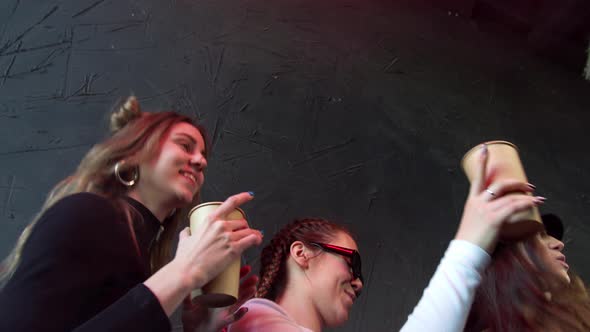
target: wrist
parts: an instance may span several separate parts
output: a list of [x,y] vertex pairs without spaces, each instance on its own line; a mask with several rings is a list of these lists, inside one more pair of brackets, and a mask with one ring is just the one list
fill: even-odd
[[170,264],[171,272],[179,278],[179,284],[182,288],[185,293],[189,293],[195,289],[203,287],[205,283],[206,277],[203,271],[196,263],[191,266],[186,266],[183,263],[176,260],[173,260]]
[[479,247],[484,250],[489,254],[492,255],[493,252],[497,243],[498,235],[500,230],[492,229],[482,230],[478,232],[475,232],[472,230],[459,229],[454,239],[467,241]]

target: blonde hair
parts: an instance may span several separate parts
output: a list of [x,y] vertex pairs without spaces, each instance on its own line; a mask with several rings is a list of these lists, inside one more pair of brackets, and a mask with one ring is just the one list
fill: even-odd
[[[138,100],[131,95],[117,111],[112,113],[110,121],[111,136],[103,142],[92,147],[82,160],[74,173],[57,184],[48,195],[40,210],[19,237],[15,246],[3,263],[0,272],[0,287],[4,286],[17,269],[22,251],[35,225],[42,215],[55,203],[66,196],[81,192],[89,192],[113,199],[117,205],[126,215],[131,229],[133,228],[132,220],[133,208],[121,201],[129,188],[118,181],[115,175],[114,168],[116,163],[124,160],[121,172],[125,173],[137,168],[139,164],[148,160],[159,154],[161,147],[160,141],[167,136],[173,125],[184,122],[188,123],[196,127],[205,138],[204,129],[189,117],[173,112],[157,112],[153,113],[141,112]],[[156,271],[168,262],[172,256],[172,245],[181,222],[185,221],[190,207],[190,206],[175,210],[173,214],[166,219],[164,231],[160,234],[158,243],[152,248],[150,260],[152,273]],[[193,199],[193,203],[199,203],[199,193]]]

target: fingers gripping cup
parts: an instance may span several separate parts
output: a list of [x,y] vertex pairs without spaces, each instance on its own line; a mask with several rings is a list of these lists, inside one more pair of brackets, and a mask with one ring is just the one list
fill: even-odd
[[[512,143],[505,141],[491,141],[483,143],[487,145],[488,153],[485,179],[486,188],[493,188],[495,183],[502,180],[511,179],[528,182],[519,156],[517,147]],[[513,214],[502,227],[500,234],[501,239],[507,241],[512,241],[521,239],[533,234],[541,230],[543,226],[539,212],[536,206],[529,209]],[[470,182],[472,181],[478,168],[478,158],[481,145],[478,145],[467,152],[461,161],[461,165]],[[524,194],[522,192],[513,192],[506,195]]]
[[[238,258],[231,262],[229,266],[217,276],[201,288],[191,292],[191,298],[208,307],[223,307],[231,305],[237,302],[240,276],[241,259]],[[190,226],[191,233],[202,225],[207,216],[220,206],[223,202],[210,202],[200,204],[195,207],[189,212]],[[225,217],[232,220],[245,219],[245,214],[243,210],[236,208]]]

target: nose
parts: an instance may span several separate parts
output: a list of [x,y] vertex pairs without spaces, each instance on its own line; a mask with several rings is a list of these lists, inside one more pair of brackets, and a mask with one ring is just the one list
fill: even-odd
[[204,171],[204,170],[207,166],[207,161],[204,155],[200,152],[195,152],[191,157],[189,161],[190,165],[195,167],[197,171]]
[[564,246],[565,246],[563,242],[553,237],[551,237],[551,240],[549,244],[551,250],[552,249],[557,250],[561,252],[564,248]]
[[361,278],[357,278],[353,280],[352,279],[351,284],[353,289],[357,297],[360,296],[363,286],[363,282],[359,279]]

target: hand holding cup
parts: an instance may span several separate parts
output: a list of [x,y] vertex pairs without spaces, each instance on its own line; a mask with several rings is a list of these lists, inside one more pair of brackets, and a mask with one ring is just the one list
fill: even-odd
[[[476,162],[470,189],[459,228],[455,238],[465,240],[479,246],[491,254],[494,249],[503,226],[520,222],[510,218],[516,213],[521,212],[541,204],[545,201],[544,197],[530,195],[534,188],[530,183],[508,179],[496,181],[491,187],[486,187],[486,169],[488,158],[488,147],[484,144],[480,149]],[[519,194],[512,194],[515,192],[522,192]]]
[[194,229],[192,233],[186,227],[180,234],[180,239],[174,260],[184,268],[187,285],[190,289],[201,288],[218,275],[234,261],[247,249],[262,242],[262,236],[260,231],[249,228],[248,223],[245,219],[234,219],[228,218],[229,214],[253,198],[252,194],[245,192],[230,197],[204,218],[200,227]]

